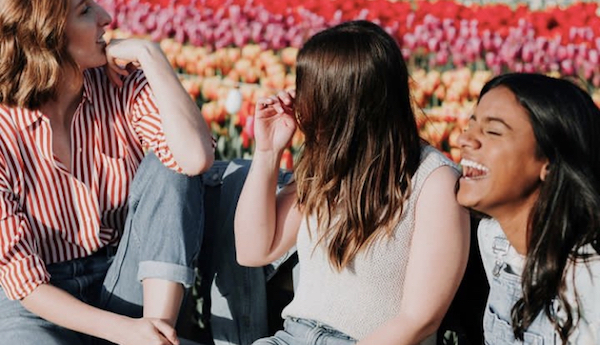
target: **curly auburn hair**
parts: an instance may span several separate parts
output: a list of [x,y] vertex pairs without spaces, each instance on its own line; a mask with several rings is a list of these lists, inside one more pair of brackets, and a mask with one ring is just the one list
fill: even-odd
[[65,35],[66,22],[70,7],[70,0],[0,0],[0,103],[13,107],[15,106],[32,109],[37,109],[46,102],[56,97],[58,85],[66,67],[78,68],[72,57],[67,52],[67,41]]

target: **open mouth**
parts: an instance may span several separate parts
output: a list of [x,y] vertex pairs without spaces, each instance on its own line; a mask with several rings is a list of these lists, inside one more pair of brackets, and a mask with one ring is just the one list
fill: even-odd
[[462,167],[463,174],[461,175],[465,178],[470,179],[480,179],[486,177],[489,171],[489,169],[483,165],[474,161],[473,161],[467,159],[463,159],[459,162]]
[[104,38],[104,33],[105,35],[104,31],[99,37],[96,42],[98,44],[104,44],[105,46],[106,42]]

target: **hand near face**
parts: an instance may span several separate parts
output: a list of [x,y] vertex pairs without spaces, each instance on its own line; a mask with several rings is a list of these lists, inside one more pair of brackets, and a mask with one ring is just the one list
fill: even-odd
[[286,148],[292,137],[295,131],[297,126],[294,113],[294,108],[293,104],[295,97],[295,90],[290,91],[283,91],[272,97],[259,99],[256,103],[254,129],[255,133],[256,151],[264,151],[281,152]]
[[160,52],[160,55],[163,55],[158,45],[150,41],[141,39],[112,39],[106,47],[107,64],[106,68],[109,79],[116,85],[122,87],[122,82],[120,76],[127,76],[137,69],[142,67],[143,54],[151,55],[147,53],[153,53]]

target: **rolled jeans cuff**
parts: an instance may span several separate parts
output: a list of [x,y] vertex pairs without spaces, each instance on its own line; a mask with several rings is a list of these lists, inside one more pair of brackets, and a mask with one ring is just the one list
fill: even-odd
[[193,269],[189,267],[181,265],[170,263],[155,261],[143,261],[139,263],[137,278],[140,281],[147,278],[163,279],[164,280],[180,283],[186,288],[190,288],[195,280],[195,273]]

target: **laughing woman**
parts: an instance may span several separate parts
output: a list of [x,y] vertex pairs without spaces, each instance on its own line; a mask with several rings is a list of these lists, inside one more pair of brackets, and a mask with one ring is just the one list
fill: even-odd
[[459,138],[463,157],[463,173],[458,194],[458,203],[491,217],[480,222],[478,233],[482,257],[490,285],[490,292],[484,318],[485,344],[600,344],[600,135],[600,112],[588,94],[570,82],[534,74],[510,74],[494,78],[484,86],[468,128]]
[[185,288],[190,285],[194,276],[191,265],[198,254],[202,218],[198,211],[202,206],[202,184],[198,175],[212,164],[211,137],[197,107],[184,90],[161,50],[153,43],[141,40],[116,40],[107,45],[102,37],[111,17],[92,0],[0,0],[0,175],[0,339],[7,344],[88,344],[94,336],[119,344],[179,344],[173,328]]

